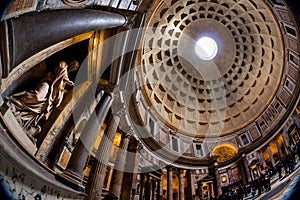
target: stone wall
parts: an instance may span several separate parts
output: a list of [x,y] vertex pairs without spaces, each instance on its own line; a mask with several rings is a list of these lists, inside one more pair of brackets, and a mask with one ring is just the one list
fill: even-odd
[[83,199],[83,197],[79,196],[74,193],[62,191],[58,188],[55,188],[49,184],[43,182],[30,174],[28,174],[21,169],[23,167],[15,166],[9,161],[0,154],[0,193],[1,199],[11,199],[9,200],[18,199],[49,199]]

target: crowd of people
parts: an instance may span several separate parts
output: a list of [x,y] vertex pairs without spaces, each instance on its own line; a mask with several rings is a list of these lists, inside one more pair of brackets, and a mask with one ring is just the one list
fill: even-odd
[[237,187],[233,188],[226,192],[222,193],[219,197],[220,198],[213,198],[211,199],[228,200],[241,200],[250,195],[254,196],[258,196],[265,192],[269,191],[271,188],[271,186],[270,177],[266,176],[267,175],[263,175],[259,177],[261,178],[256,179],[247,185],[239,184]]
[[251,195],[252,198],[257,197],[261,195],[262,193],[267,192],[271,190],[271,179],[274,179],[278,174],[278,178],[281,179],[293,172],[295,168],[296,163],[299,162],[300,158],[300,141],[298,141],[295,145],[290,147],[290,153],[286,155],[279,161],[277,165],[272,168],[268,169],[265,173],[260,174],[259,178],[258,178],[251,182],[247,185],[240,184],[229,189],[225,192],[224,192],[217,198],[212,198],[210,199],[229,200],[241,200]]

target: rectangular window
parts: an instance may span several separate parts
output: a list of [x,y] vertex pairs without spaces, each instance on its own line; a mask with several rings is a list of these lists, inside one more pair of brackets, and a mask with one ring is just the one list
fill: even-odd
[[241,138],[244,145],[247,145],[249,143],[248,139],[246,135],[242,135]]
[[174,137],[172,137],[172,149],[177,152],[178,152],[178,139]]
[[282,0],[272,0],[273,4],[277,5],[284,6],[284,2],[283,4]]
[[297,65],[299,64],[299,62],[298,58],[291,54],[290,55],[290,60]]
[[200,144],[196,144],[196,148],[197,154],[200,158],[201,157],[203,156],[202,145]]
[[285,84],[288,89],[292,92],[294,89],[294,85],[288,80],[287,79]]
[[154,121],[150,118],[149,119],[149,129],[150,129],[149,131],[153,137],[154,134],[154,129],[155,125]]
[[291,28],[292,27],[285,26],[287,32],[292,35],[295,36],[296,36],[296,32],[295,29]]

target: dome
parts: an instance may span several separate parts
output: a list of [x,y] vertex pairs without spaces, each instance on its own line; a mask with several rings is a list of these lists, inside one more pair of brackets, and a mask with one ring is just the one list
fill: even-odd
[[218,49],[217,43],[212,38],[205,36],[197,40],[197,41],[194,48],[196,53],[200,58],[200,59],[205,60],[212,60],[217,55]]
[[[283,50],[284,46],[280,26],[271,8],[264,2],[256,0],[246,1],[229,0],[225,2],[216,0],[208,1],[195,1],[189,0],[181,1],[167,0],[156,3],[147,20],[147,27],[142,42],[142,50],[140,51],[139,68],[142,92],[150,109],[158,120],[167,125],[170,129],[190,137],[216,137],[229,135],[246,128],[260,116],[274,99],[283,80],[283,74],[285,67]],[[216,43],[215,57],[210,59],[201,59],[194,48],[198,40],[204,37],[209,38]]]
[[[1,189],[9,197],[83,199],[203,199],[220,198],[253,184],[259,193],[245,194],[245,198],[285,198],[294,199],[299,190],[292,188],[299,179],[300,135],[300,75],[299,9],[295,6],[295,0],[180,0],[129,1],[55,0],[51,1],[37,0],[30,3],[20,0],[16,0],[9,5],[0,24],[1,95],[0,100],[1,112],[0,145],[1,170],[3,182]],[[277,185],[285,185],[278,189]]]

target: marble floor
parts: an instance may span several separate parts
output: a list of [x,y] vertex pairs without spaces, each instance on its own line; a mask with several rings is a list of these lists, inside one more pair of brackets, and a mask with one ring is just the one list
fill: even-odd
[[299,200],[300,198],[300,161],[298,161],[296,165],[294,170],[292,172],[288,174],[284,174],[283,178],[279,178],[277,173],[271,182],[271,190],[263,193],[259,196],[257,194],[253,196],[251,194],[249,195],[245,198],[244,199],[248,200],[252,200],[256,199],[261,200]]

